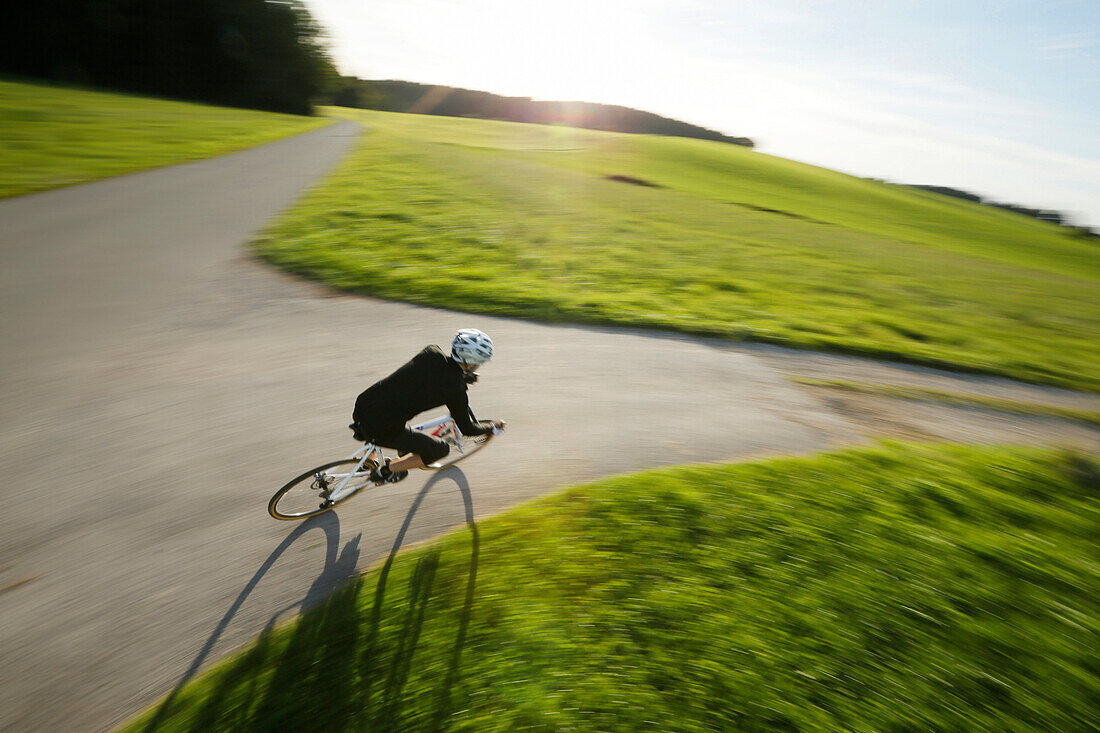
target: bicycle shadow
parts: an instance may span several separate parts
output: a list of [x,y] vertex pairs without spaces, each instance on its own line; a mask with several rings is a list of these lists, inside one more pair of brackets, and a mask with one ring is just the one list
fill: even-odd
[[[174,730],[401,730],[408,701],[415,700],[418,729],[444,730],[456,705],[453,692],[460,677],[461,654],[469,626],[478,566],[479,539],[468,480],[458,468],[452,467],[434,474],[415,496],[377,577],[373,595],[363,589],[369,575],[361,574],[337,588],[326,600],[302,615],[292,626],[276,630],[276,622],[283,613],[319,597],[336,579],[336,572],[354,566],[360,535],[347,543],[340,557],[336,557],[339,523],[332,511],[303,524],[280,544],[241,593],[185,675],[144,730],[151,731],[170,722]],[[227,624],[261,577],[290,545],[314,526],[321,526],[330,540],[325,569],[301,602],[276,612],[255,643],[241,655],[218,666],[203,682],[203,690],[179,692],[196,673]],[[392,575],[395,561],[417,513],[432,490],[445,480],[453,480],[462,496],[465,520],[471,534],[471,549],[461,610],[428,614],[430,603],[442,597],[436,575],[443,551],[434,547],[421,554],[411,568]],[[430,616],[432,625],[444,624],[444,640],[453,621],[455,627],[454,644],[440,649],[436,632],[431,651],[422,652],[413,668],[425,622]],[[387,598],[387,587],[395,577],[403,594]]]
[[[379,574],[363,650],[359,658],[359,677],[365,682],[362,693],[368,720],[362,721],[368,730],[397,730],[401,728],[402,693],[406,685],[432,593],[441,552],[437,547],[419,557],[411,573],[405,619],[387,664],[387,650],[378,642],[387,584],[391,568],[414,516],[426,496],[436,484],[445,479],[453,479],[462,496],[465,522],[471,533],[471,547],[463,605],[459,615],[455,641],[447,663],[447,668],[437,692],[429,730],[443,730],[454,708],[452,690],[458,676],[461,658],[471,614],[477,573],[480,542],[468,480],[458,467],[452,466],[434,475],[425,485],[414,501],[396,538],[392,549]],[[375,681],[384,678],[385,682],[377,693],[374,688]]]
[[326,537],[326,550],[324,567],[301,600],[276,611],[268,621],[260,635],[261,641],[270,635],[282,615],[292,609],[306,610],[323,600],[332,589],[354,573],[359,555],[359,544],[361,533],[348,541],[337,557],[340,538],[339,518],[333,511],[307,519],[296,527],[276,548],[261,565],[225,613],[191,664],[166,698],[162,701],[152,719],[144,726],[144,731],[154,731],[170,715],[181,691],[200,669],[230,623],[255,588],[275,563],[295,542],[314,528],[320,528]]

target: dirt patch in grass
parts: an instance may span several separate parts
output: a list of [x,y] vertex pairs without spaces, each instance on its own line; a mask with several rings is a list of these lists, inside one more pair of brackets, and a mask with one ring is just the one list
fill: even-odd
[[607,175],[604,179],[646,187],[659,188],[664,188],[660,185],[643,179],[622,175]]

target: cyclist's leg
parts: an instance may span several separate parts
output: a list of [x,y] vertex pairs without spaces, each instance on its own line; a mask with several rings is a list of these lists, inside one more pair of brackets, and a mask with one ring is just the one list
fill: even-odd
[[391,471],[396,472],[408,471],[415,469],[423,469],[427,465],[424,460],[419,454],[413,453],[408,453],[402,455],[397,459],[391,461],[389,465]]
[[390,462],[390,470],[394,472],[407,471],[413,469],[422,468],[446,456],[450,450],[450,446],[442,440],[421,432],[415,431],[407,428],[401,433],[376,442],[380,445],[399,451],[399,459]]

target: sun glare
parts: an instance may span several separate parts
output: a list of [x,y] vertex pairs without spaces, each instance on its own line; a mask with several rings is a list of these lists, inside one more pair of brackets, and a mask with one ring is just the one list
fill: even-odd
[[[1082,116],[986,83],[967,66],[905,46],[907,39],[931,28],[917,10],[873,11],[842,4],[827,12],[820,4],[776,3],[766,0],[701,0],[685,3],[668,0],[565,0],[551,4],[514,0],[412,0],[364,3],[357,0],[308,0],[323,25],[330,29],[333,54],[344,73],[367,79],[398,79],[546,100],[591,102],[632,107],[756,141],[758,150],[866,176],[968,187],[989,196],[1020,199],[1051,208],[1063,207],[1085,221],[1100,221],[1095,201],[1094,139]],[[1069,154],[1073,159],[1069,176],[1022,153],[1006,156],[985,150],[989,140]],[[956,150],[960,145],[972,152],[961,166]],[[882,37],[859,30],[877,22]],[[912,29],[902,25],[906,13],[919,21]],[[960,9],[958,22],[967,23],[967,13]]]
[[498,5],[486,18],[487,24],[481,31],[482,37],[497,48],[495,54],[485,55],[483,48],[471,54],[464,62],[476,66],[485,83],[511,94],[561,100],[603,101],[609,91],[632,87],[651,64],[658,47],[649,31],[648,22],[624,3],[594,3],[568,2],[551,6],[519,3]]

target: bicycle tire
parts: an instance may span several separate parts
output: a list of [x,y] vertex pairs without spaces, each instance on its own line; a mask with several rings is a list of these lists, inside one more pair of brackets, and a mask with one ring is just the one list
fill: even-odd
[[[273,495],[268,504],[269,515],[278,520],[298,520],[321,514],[338,506],[372,484],[365,473],[361,479],[362,483],[337,501],[324,502],[320,493],[321,489],[315,485],[314,478],[317,474],[337,466],[346,465],[350,468],[358,464],[358,459],[343,459],[324,464],[302,474],[288,482]],[[377,464],[369,458],[364,467],[374,468]],[[316,507],[310,509],[311,504]]]
[[464,448],[461,453],[453,443],[451,445],[451,451],[442,459],[426,466],[424,470],[439,470],[455,464],[462,460],[479,451],[489,443],[494,436],[494,433],[487,433],[487,434],[475,436],[463,436]]

